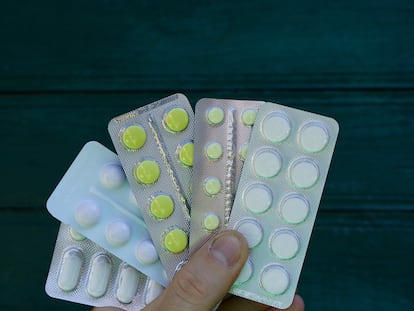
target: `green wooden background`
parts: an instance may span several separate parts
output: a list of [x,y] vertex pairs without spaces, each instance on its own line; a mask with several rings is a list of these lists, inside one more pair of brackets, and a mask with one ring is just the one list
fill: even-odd
[[268,100],[334,117],[340,123],[341,131],[298,290],[305,299],[307,310],[412,310],[414,303],[413,267],[414,259],[414,138],[414,2],[409,0],[263,1],[135,1],[129,0],[47,1],[1,0],[0,5],[0,124],[1,140],[0,234],[1,238],[0,310],[86,310],[90,308],[51,299],[44,292],[44,285],[59,223],[46,212],[46,200],[84,143],[90,140],[97,140],[112,148],[106,128],[110,118],[176,92],[185,93],[193,104],[202,97]]

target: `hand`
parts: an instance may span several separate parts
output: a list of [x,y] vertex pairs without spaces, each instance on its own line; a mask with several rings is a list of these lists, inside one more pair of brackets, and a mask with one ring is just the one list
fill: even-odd
[[[145,308],[144,311],[156,311],[160,310],[179,311],[211,311],[221,301],[223,301],[217,311],[234,310],[248,311],[263,310],[273,311],[280,310],[232,295],[226,295],[232,285],[240,272],[248,256],[248,246],[243,236],[236,231],[224,231],[209,241],[197,251],[175,276],[169,286],[165,289],[163,293]],[[304,311],[304,303],[301,297],[296,295],[292,304],[286,311]],[[96,308],[96,311],[103,311],[118,310],[113,308],[104,308],[100,309]]]

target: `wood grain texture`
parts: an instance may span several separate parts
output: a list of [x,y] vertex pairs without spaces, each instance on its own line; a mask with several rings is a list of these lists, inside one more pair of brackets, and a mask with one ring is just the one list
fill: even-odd
[[322,87],[329,85],[335,87],[409,87],[413,87],[414,61],[412,54],[414,35],[413,3],[409,0],[323,1],[214,1],[181,2],[92,0],[87,2],[78,0],[66,2],[20,0],[1,2],[0,36],[3,42],[0,52],[0,91],[73,90],[165,89],[241,88],[278,88],[294,85]]
[[412,277],[414,214],[414,123],[412,119],[414,115],[414,4],[411,0],[265,1],[146,1],[123,0],[55,1],[4,0],[0,4],[0,132],[2,136],[0,170],[0,234],[3,238],[0,278],[0,310],[87,310],[91,308],[48,298],[43,290],[59,224],[45,211],[46,200],[83,145],[90,140],[97,140],[112,149],[106,123],[113,117],[176,92],[185,93],[193,104],[204,97],[267,100],[334,117],[340,123],[340,134],[298,290],[305,299],[307,310],[357,311],[410,310],[414,302]]

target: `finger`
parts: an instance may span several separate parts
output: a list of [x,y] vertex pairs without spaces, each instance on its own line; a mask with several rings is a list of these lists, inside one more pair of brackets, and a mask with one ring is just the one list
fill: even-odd
[[144,310],[149,311],[161,310],[178,311],[204,311],[211,310],[227,293],[229,289],[236,279],[242,268],[248,256],[248,248],[247,243],[243,236],[237,231],[224,231],[203,245],[190,259],[175,276],[171,283],[159,297]]
[[235,310],[240,311],[281,311],[279,310],[288,311],[304,311],[304,304],[303,299],[298,295],[296,294],[290,307],[286,309],[280,309],[274,308],[249,300],[240,297],[234,296],[224,301],[220,306],[219,311],[231,311]]

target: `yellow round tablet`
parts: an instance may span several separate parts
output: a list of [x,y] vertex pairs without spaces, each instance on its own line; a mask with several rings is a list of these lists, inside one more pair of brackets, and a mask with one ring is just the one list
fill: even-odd
[[203,220],[203,226],[206,230],[210,231],[214,231],[215,230],[219,227],[220,221],[218,216],[214,214],[209,214],[205,216]]
[[167,250],[172,253],[176,254],[181,252],[186,249],[188,242],[187,234],[182,230],[177,228],[169,231],[165,236],[164,241],[164,245]]
[[174,203],[170,196],[163,194],[158,194],[151,202],[150,207],[150,211],[152,215],[159,219],[165,219],[169,217],[173,212],[174,208]]
[[240,159],[243,161],[246,159],[248,148],[248,144],[246,143],[242,145],[239,152]]
[[207,145],[205,150],[207,157],[211,160],[215,160],[220,159],[223,153],[223,149],[221,144],[217,142],[212,142]]
[[241,117],[244,125],[248,126],[252,126],[254,123],[256,118],[257,112],[255,109],[247,109],[242,112],[242,116]]
[[210,109],[209,109],[207,113],[207,119],[209,123],[213,125],[217,125],[221,123],[223,121],[224,117],[224,112],[222,108],[218,107],[214,107]]
[[140,126],[136,125],[132,125],[125,129],[122,134],[121,139],[122,144],[128,149],[133,150],[137,150],[143,146],[145,144],[146,140],[146,133],[144,129]]
[[160,175],[160,169],[158,165],[155,161],[150,160],[146,160],[141,162],[135,167],[134,172],[134,176],[137,181],[143,184],[151,184],[155,183],[158,179]]
[[179,150],[178,155],[180,162],[189,167],[193,166],[194,152],[194,144],[191,142],[187,142],[189,143],[185,143]]
[[164,119],[167,129],[173,132],[180,132],[186,129],[188,125],[189,121],[189,117],[187,111],[182,108],[174,108],[170,110],[169,110],[165,116],[165,119]]
[[204,188],[205,192],[209,195],[215,195],[219,193],[221,189],[221,185],[220,181],[217,178],[213,177],[209,177],[211,178],[207,178],[204,183]]

